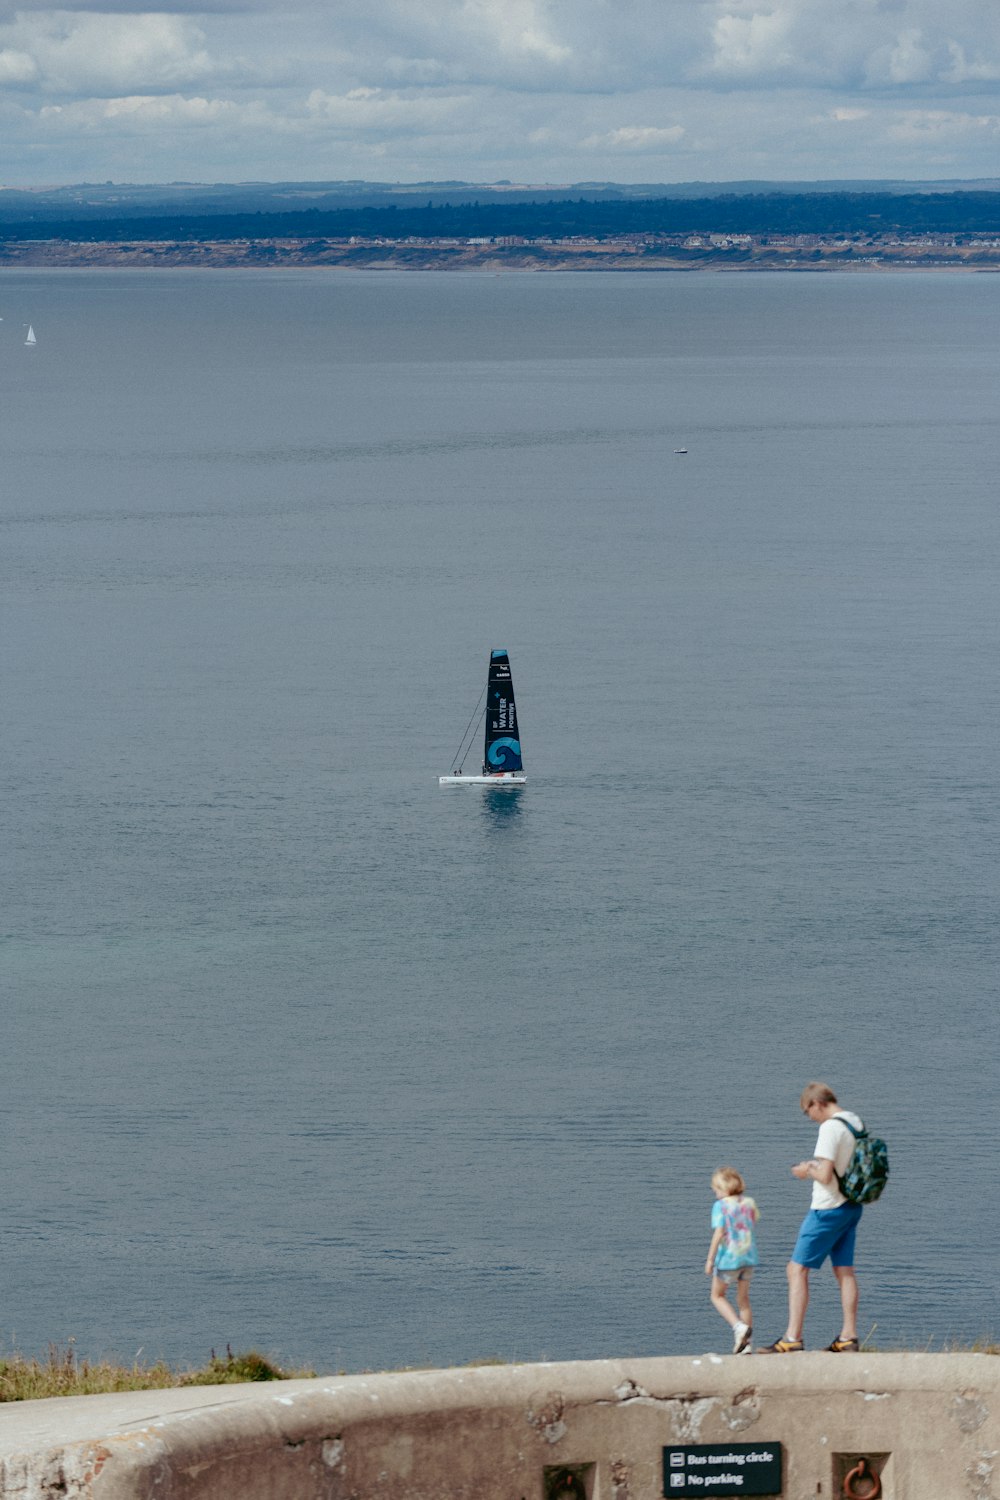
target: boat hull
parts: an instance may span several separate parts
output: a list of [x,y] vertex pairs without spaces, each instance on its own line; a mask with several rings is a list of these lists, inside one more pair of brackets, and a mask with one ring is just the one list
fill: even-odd
[[527,779],[525,774],[518,772],[509,772],[493,775],[446,775],[439,777],[439,786],[455,786],[462,785],[485,786],[504,789],[524,785]]

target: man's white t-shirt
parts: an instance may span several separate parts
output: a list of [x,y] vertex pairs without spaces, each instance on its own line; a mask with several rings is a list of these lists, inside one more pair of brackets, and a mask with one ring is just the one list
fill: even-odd
[[860,1130],[864,1127],[862,1120],[850,1110],[840,1110],[838,1114],[823,1122],[820,1127],[813,1155],[818,1159],[833,1160],[835,1174],[828,1186],[814,1180],[811,1203],[811,1209],[829,1209],[839,1207],[848,1201],[840,1191],[837,1177],[844,1175],[854,1150],[855,1138],[851,1131],[840,1122],[841,1117]]

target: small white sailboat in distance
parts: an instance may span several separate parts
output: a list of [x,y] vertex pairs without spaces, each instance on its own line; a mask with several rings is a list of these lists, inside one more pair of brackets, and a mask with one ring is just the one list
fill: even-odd
[[37,339],[32,326],[29,325],[27,334],[25,340],[25,347],[35,347],[37,344]]
[[491,652],[486,689],[484,760],[482,774],[464,776],[461,765],[473,742],[483,694],[470,720],[449,774],[439,777],[440,786],[475,785],[508,788],[520,786],[525,783],[509,657],[505,649],[496,649]]

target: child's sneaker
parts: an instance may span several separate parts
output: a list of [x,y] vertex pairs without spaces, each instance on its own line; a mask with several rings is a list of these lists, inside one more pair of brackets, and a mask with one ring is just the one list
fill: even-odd
[[738,1355],[749,1351],[752,1338],[752,1327],[744,1322],[738,1321],[733,1328],[733,1353]]

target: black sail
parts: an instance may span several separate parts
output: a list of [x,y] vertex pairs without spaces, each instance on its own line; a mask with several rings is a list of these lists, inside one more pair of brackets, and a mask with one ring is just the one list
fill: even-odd
[[523,768],[509,658],[506,650],[492,650],[489,668],[485,729],[484,774],[519,771]]

